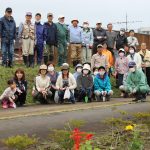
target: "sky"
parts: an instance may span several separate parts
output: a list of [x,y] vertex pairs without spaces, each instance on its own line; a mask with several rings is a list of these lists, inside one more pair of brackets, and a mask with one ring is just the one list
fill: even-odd
[[82,25],[83,21],[87,21],[89,22],[91,27],[95,27],[96,22],[102,22],[104,29],[108,23],[114,23],[114,29],[118,30],[122,27],[125,28],[125,24],[116,24],[116,22],[124,22],[126,19],[126,14],[127,14],[129,22],[136,21],[141,21],[143,22],[129,23],[128,23],[128,29],[135,29],[135,30],[141,27],[150,27],[150,1],[148,0],[0,0],[0,16],[3,16],[5,11],[6,7],[11,7],[13,10],[13,15],[16,21],[17,25],[18,25],[25,20],[25,13],[28,12],[32,12],[33,14],[33,22],[35,13],[40,12],[42,15],[42,22],[46,22],[46,16],[48,12],[52,12],[54,15],[54,22],[58,22],[58,16],[61,15],[65,15],[65,23],[70,24],[72,19],[73,19],[77,18],[79,21],[79,25]]

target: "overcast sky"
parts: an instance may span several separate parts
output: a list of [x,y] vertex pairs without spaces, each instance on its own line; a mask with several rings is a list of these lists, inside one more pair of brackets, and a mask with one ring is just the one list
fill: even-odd
[[[25,13],[29,11],[33,13],[34,16],[39,11],[42,15],[42,22],[46,22],[46,14],[51,11],[54,15],[54,22],[57,22],[58,15],[62,14],[66,16],[66,24],[70,24],[71,19],[76,18],[78,18],[80,22],[80,25],[82,25],[82,22],[87,20],[90,24],[93,28],[94,27],[96,22],[100,20],[103,24],[103,28],[104,27],[108,24],[106,23],[112,22],[112,23],[125,21],[126,12],[128,15],[128,21],[141,21],[143,22],[138,22],[133,24],[131,23],[128,24],[128,28],[131,29],[136,29],[140,27],[150,27],[150,1],[148,0],[0,0],[0,16],[3,16],[6,7],[12,7],[13,11],[13,15],[17,23],[17,25],[24,20]],[[122,28],[120,27],[125,27],[125,24],[114,24],[114,28],[117,29]]]

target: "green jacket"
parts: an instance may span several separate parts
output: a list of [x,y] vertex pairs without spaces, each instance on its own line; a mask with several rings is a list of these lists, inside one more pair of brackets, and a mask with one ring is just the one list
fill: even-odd
[[146,88],[148,92],[149,90],[149,86],[148,86],[146,77],[144,73],[142,72],[144,71],[136,70],[134,73],[130,72],[127,78],[126,84],[127,88],[130,92],[134,89],[135,89],[138,91],[142,86],[145,90]]
[[60,42],[64,43],[65,41],[66,43],[69,42],[69,32],[67,26],[68,25],[57,23],[56,22],[57,29],[58,43]]

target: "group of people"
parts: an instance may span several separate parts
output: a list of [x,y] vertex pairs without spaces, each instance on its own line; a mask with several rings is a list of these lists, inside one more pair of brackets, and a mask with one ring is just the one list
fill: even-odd
[[[141,43],[141,47],[140,51],[136,50],[139,45],[138,39],[134,35],[134,30],[129,30],[129,37],[126,36],[125,29],[121,28],[119,32],[112,31],[113,26],[110,22],[107,26],[107,30],[103,29],[101,22],[96,22],[96,29],[91,29],[87,21],[83,22],[82,28],[77,24],[79,23],[78,19],[73,19],[68,27],[64,22],[66,17],[61,14],[58,18],[58,23],[53,23],[53,14],[48,12],[47,17],[48,21],[42,25],[40,21],[42,16],[38,12],[35,16],[35,23],[32,23],[32,12],[27,12],[25,16],[26,21],[20,24],[18,34],[19,41],[22,46],[22,52],[24,64],[28,67],[34,67],[35,57],[34,55],[37,51],[37,63],[40,67],[38,75],[35,79],[35,84],[32,91],[33,100],[37,100],[42,104],[46,104],[53,100],[57,103],[62,103],[67,100],[73,103],[77,101],[91,102],[96,99],[98,101],[109,101],[110,97],[113,93],[111,86],[110,77],[113,76],[116,80],[116,87],[121,90],[121,96],[126,97],[134,96],[136,101],[145,101],[150,91],[150,52],[146,47],[146,43]],[[15,22],[12,16],[12,8],[7,8],[5,12],[5,16],[0,19],[0,38],[2,46],[2,65],[12,67],[13,63],[14,41],[16,38],[16,27]],[[9,86],[4,92],[0,98],[5,108],[11,106],[22,106],[25,102],[27,91],[27,82],[25,79],[25,74],[22,69],[18,69],[13,80],[8,81]],[[56,72],[55,67],[53,63],[56,58],[55,54],[56,50],[58,53],[58,64],[61,68],[61,72]],[[70,54],[72,63],[70,66],[66,63],[68,54]],[[75,69],[75,73],[73,75],[69,70],[72,65]],[[24,98],[20,98],[21,95]]]

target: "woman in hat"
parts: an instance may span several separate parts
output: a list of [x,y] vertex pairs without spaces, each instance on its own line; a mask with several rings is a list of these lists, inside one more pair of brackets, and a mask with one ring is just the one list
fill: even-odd
[[136,52],[136,48],[134,46],[130,46],[129,49],[129,55],[127,57],[129,61],[130,62],[134,61],[136,64],[137,69],[142,70],[141,66],[142,62],[142,59],[139,53]]
[[99,68],[99,72],[95,78],[94,81],[94,92],[96,96],[97,101],[99,100],[103,100],[103,102],[107,100],[108,102],[110,99],[110,95],[114,94],[113,93],[112,89],[111,88],[110,80],[108,75],[107,75],[105,67],[101,66]]
[[119,48],[118,54],[120,56],[116,59],[115,66],[115,76],[117,77],[117,81],[116,84],[117,82],[117,87],[121,87],[119,86],[123,85],[123,77],[126,72],[128,72],[128,59],[125,54],[125,50],[122,48],[120,50]]
[[75,101],[74,94],[74,90],[76,87],[76,81],[74,77],[69,71],[69,65],[67,63],[63,63],[65,64],[62,64],[61,68],[61,72],[62,72],[59,76],[56,83],[56,87],[58,91],[59,101],[60,103],[64,103],[64,99],[65,101],[64,97],[65,91],[69,89],[70,93],[70,96],[69,101],[71,101],[74,105]]
[[88,97],[88,102],[91,102],[92,91],[93,85],[93,78],[91,74],[91,68],[90,64],[86,63],[83,65],[83,67],[82,74],[78,76],[77,81],[78,98],[79,101],[85,101],[85,97]]
[[39,76],[36,77],[35,82],[35,87],[33,89],[32,94],[35,100],[38,100],[41,104],[45,104],[49,103],[49,99],[52,95],[52,92],[50,90],[50,79],[47,75],[47,66],[45,65],[41,65],[39,71]]

